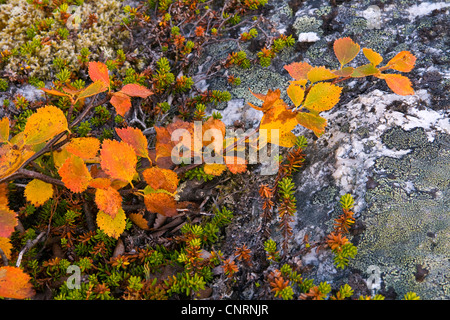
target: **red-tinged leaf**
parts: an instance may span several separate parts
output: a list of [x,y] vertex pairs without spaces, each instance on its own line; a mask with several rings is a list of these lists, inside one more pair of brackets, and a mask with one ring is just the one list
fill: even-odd
[[342,77],[346,77],[350,76],[353,72],[354,68],[352,67],[346,66],[348,67],[344,67],[338,70],[333,71],[333,73],[337,76]]
[[310,90],[304,102],[303,106],[312,112],[317,113],[331,109],[335,105],[339,102],[341,92],[342,88],[333,84],[325,82],[321,82],[314,85]]
[[310,82],[313,83],[320,81],[323,81],[332,79],[337,78],[337,75],[336,75],[329,69],[323,66],[319,66],[321,67],[314,67],[309,70],[307,74],[307,77]]
[[98,211],[96,221],[99,228],[109,236],[118,239],[125,230],[126,226],[126,217],[125,213],[121,207],[117,213],[114,217],[102,211]]
[[304,93],[305,93],[304,89],[297,85],[291,83],[288,87],[287,89],[287,93],[293,103],[294,103],[295,107],[298,107],[303,101],[304,97]]
[[126,94],[133,97],[137,97],[146,98],[151,95],[153,94],[153,92],[145,87],[141,85],[137,84],[128,84],[123,87],[122,88],[119,92]]
[[408,51],[403,51],[401,52],[400,52],[389,61],[386,66],[392,69],[403,72],[410,72],[414,67],[417,58]]
[[346,38],[341,38],[336,40],[333,45],[334,50],[335,54],[341,65],[342,66],[348,63],[356,57],[360,50],[360,46],[356,43],[350,38],[348,37],[344,37]]
[[82,137],[80,138],[73,138],[70,142],[65,148],[68,152],[73,154],[83,159],[91,159],[96,157],[100,147],[100,142],[97,138],[93,137]]
[[18,225],[18,221],[15,212],[10,210],[7,206],[3,206],[1,207],[0,208],[0,237],[6,237],[6,238],[10,237],[13,232],[14,232],[14,228]]
[[141,130],[137,128],[128,127],[123,129],[115,128],[116,132],[121,139],[125,142],[132,146],[135,151],[137,156],[142,157],[149,159],[148,148],[148,143],[147,139]]
[[70,97],[70,95],[66,93],[62,92],[52,89],[40,88],[40,89],[48,94],[57,96]]
[[284,69],[286,69],[293,79],[298,80],[307,79],[307,73],[311,70],[312,66],[305,62],[295,62],[288,65],[284,66]]
[[37,109],[36,113],[32,114],[27,120],[23,134],[24,143],[30,145],[36,145],[48,141],[56,135],[68,129],[68,125],[67,120],[62,110],[54,106],[50,105]]
[[119,92],[114,92],[110,100],[110,102],[114,107],[116,111],[116,113],[122,116],[126,116],[125,115],[130,109],[132,105],[131,100],[129,96],[123,93]]
[[77,97],[77,99],[82,99],[101,93],[107,90],[108,89],[102,81],[96,81],[92,83],[82,91],[81,91]]
[[396,94],[405,96],[406,95],[413,95],[414,93],[411,82],[408,78],[402,75],[396,74],[380,74],[378,77],[385,80],[390,89]]
[[363,52],[365,56],[370,62],[372,64],[376,67],[378,65],[383,61],[383,59],[381,55],[373,50],[368,48],[363,48]]
[[152,167],[147,169],[142,172],[144,179],[147,183],[151,187],[156,190],[159,189],[163,189],[173,194],[177,189],[179,182],[178,175],[174,171],[166,169],[162,169],[157,167]]
[[107,174],[113,178],[125,181],[131,183],[136,172],[137,157],[133,148],[128,143],[111,140],[104,140],[102,146],[100,153],[100,161],[101,167]]
[[176,211],[177,205],[174,197],[166,193],[160,192],[149,193],[144,195],[144,203],[148,211],[154,213],[158,213],[165,216],[170,217],[177,215],[177,209]]
[[30,283],[31,277],[27,274],[21,269],[17,267],[5,266],[0,268],[0,297],[6,298],[17,299],[25,299],[33,297],[35,293],[32,284]]
[[358,67],[354,69],[352,75],[351,73],[351,77],[357,78],[358,77],[363,77],[372,75],[376,75],[380,72],[378,68],[377,68],[371,63],[364,65]]
[[86,165],[83,160],[79,157],[72,155],[67,159],[58,171],[59,175],[61,176],[62,180],[67,188],[73,192],[76,193],[82,192],[86,190],[92,178],[88,169]]
[[313,131],[317,137],[319,137],[325,132],[325,128],[327,124],[327,120],[321,116],[310,113],[301,112],[297,114],[297,120],[299,124]]
[[95,193],[95,202],[99,210],[100,210],[114,218],[118,212],[122,207],[122,198],[119,192],[110,186],[109,188],[105,189],[97,189]]
[[101,81],[104,85],[104,87],[109,88],[110,86],[110,81],[108,69],[106,65],[100,62],[91,62],[89,63],[88,72],[90,77],[92,81]]
[[9,118],[7,117],[5,117],[0,120],[0,143],[3,143],[9,141],[10,129],[10,125]]

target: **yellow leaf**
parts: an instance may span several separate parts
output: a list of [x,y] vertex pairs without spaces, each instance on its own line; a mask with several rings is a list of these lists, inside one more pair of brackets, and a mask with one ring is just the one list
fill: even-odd
[[4,237],[0,237],[0,249],[4,252],[6,257],[9,259],[11,259],[11,252],[12,248],[13,248],[9,238]]
[[323,66],[319,66],[321,67],[314,67],[308,71],[307,76],[308,80],[312,83],[318,82],[319,81],[323,81],[332,79],[337,78],[337,75],[336,75],[329,69]]
[[317,137],[319,137],[324,133],[327,122],[327,120],[321,116],[310,113],[301,112],[297,114],[297,120],[299,124],[313,131]]
[[358,67],[354,69],[351,75],[351,77],[363,77],[371,75],[376,75],[380,73],[379,69],[375,67],[372,63],[368,63],[370,64],[363,65]]
[[314,85],[310,90],[304,102],[303,106],[312,112],[317,113],[331,109],[335,105],[339,102],[341,92],[342,88],[333,84],[324,82],[321,82]]
[[108,89],[103,81],[96,81],[91,84],[78,95],[77,99],[82,99],[98,94],[107,90]]
[[227,167],[225,164],[213,163],[210,164],[205,164],[204,167],[204,172],[207,174],[216,176],[220,176],[227,168]]
[[65,146],[61,148],[52,152],[53,160],[55,167],[58,169],[63,165],[67,158],[71,156],[71,155],[72,154],[67,151]]
[[294,146],[297,139],[296,135],[294,133],[290,132],[288,132],[280,137],[279,140],[279,146],[290,148]]
[[113,238],[118,239],[120,235],[124,232],[126,225],[126,217],[125,213],[122,208],[120,208],[114,218],[110,215],[102,211],[98,211],[96,220],[98,226],[104,233]]
[[297,107],[303,102],[304,96],[304,89],[299,86],[292,83],[291,83],[287,89],[287,93],[293,103],[294,103],[295,107]]
[[53,197],[53,186],[50,184],[45,182],[38,179],[34,179],[28,183],[25,189],[24,193],[27,200],[31,202],[34,206],[38,207],[42,205],[49,199]]
[[0,120],[0,143],[7,142],[9,139],[9,135],[10,131],[9,124],[10,126],[9,119],[6,117],[5,117]]
[[383,60],[382,56],[373,50],[368,48],[363,48],[363,53],[365,56],[375,67],[380,64]]
[[30,145],[40,144],[49,140],[58,134],[68,129],[67,119],[61,109],[50,105],[37,109],[36,113],[32,114],[27,120],[23,134],[24,143]]

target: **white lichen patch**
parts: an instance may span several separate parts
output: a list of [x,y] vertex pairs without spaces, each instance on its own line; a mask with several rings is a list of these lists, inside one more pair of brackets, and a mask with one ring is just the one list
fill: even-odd
[[443,8],[450,8],[450,4],[447,0],[446,2],[439,2],[435,3],[427,2],[420,3],[419,5],[414,5],[407,9],[407,10],[409,14],[409,19],[412,21],[418,17],[424,16],[429,14],[433,11],[435,10],[439,10]]

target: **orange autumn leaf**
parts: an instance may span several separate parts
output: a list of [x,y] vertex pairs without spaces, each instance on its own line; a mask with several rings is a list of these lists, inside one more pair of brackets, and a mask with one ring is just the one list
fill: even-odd
[[123,93],[119,92],[116,92],[112,94],[110,101],[110,102],[114,107],[116,111],[116,113],[122,116],[126,116],[125,115],[130,109],[132,105],[131,100],[129,96]]
[[73,192],[77,193],[85,191],[88,187],[89,183],[92,178],[88,169],[86,165],[83,160],[79,156],[71,155],[64,163],[58,171],[58,172],[61,177],[64,184],[67,188]]
[[6,298],[17,299],[24,299],[33,297],[35,293],[32,284],[30,283],[31,277],[27,274],[21,269],[17,267],[5,266],[0,268],[0,297]]
[[107,174],[113,178],[125,181],[131,183],[136,172],[137,156],[132,146],[125,142],[121,141],[121,142],[114,140],[104,140],[100,152],[100,163],[101,167]]
[[123,129],[115,128],[116,132],[121,139],[125,142],[132,146],[137,156],[142,157],[149,159],[148,148],[148,143],[147,139],[141,130],[137,128],[128,127]]
[[6,237],[6,238],[10,237],[18,223],[18,221],[16,217],[16,213],[5,206],[1,206],[0,209],[0,237]]
[[142,174],[147,184],[155,190],[159,189],[163,189],[173,194],[177,189],[179,183],[179,179],[177,174],[173,170],[164,169],[156,167],[152,167],[143,171]]
[[230,156],[226,156],[224,157],[226,165],[229,171],[234,174],[243,173],[247,171],[247,162],[246,160],[239,157]]
[[304,102],[303,106],[310,111],[314,113],[318,113],[322,111],[325,111],[330,109],[339,102],[341,92],[342,88],[333,84],[325,82],[321,82],[314,85],[310,90]]
[[301,112],[297,114],[297,120],[299,124],[313,131],[316,136],[319,137],[325,132],[325,128],[327,124],[327,120],[324,118],[318,115],[316,115],[312,113]]
[[0,186],[0,207],[8,207],[9,200],[8,199],[8,192],[9,194],[8,188],[8,184],[6,183],[1,183]]
[[288,65],[284,66],[284,69],[287,70],[291,77],[297,80],[307,79],[307,73],[311,70],[312,66],[305,62],[295,62]]
[[89,183],[89,187],[95,188],[98,189],[108,189],[111,185],[111,180],[108,178],[104,178],[98,177],[100,178],[95,178],[90,181]]
[[216,153],[220,153],[223,148],[223,139],[225,138],[226,128],[225,124],[219,119],[215,119],[211,116],[204,124],[203,122],[202,128],[203,146],[207,146],[213,149]]
[[141,85],[137,84],[126,84],[125,86],[121,88],[120,92],[129,96],[136,97],[146,98],[151,95],[153,94],[153,92],[145,87]]
[[307,77],[310,82],[313,83],[320,81],[323,81],[332,79],[337,78],[337,75],[336,75],[329,69],[323,66],[319,66],[321,67],[314,67],[309,70],[307,74]]
[[399,71],[404,72],[410,72],[414,67],[417,58],[408,51],[401,51],[395,56],[387,63],[386,67]]
[[176,202],[173,196],[163,192],[153,192],[144,195],[144,203],[148,211],[153,213],[157,213],[169,217],[174,217],[177,213],[177,209],[176,211],[177,206]]
[[67,120],[62,110],[54,106],[49,105],[38,109],[35,113],[30,116],[27,121],[23,133],[23,139],[25,144],[32,145],[40,144],[49,140],[58,134],[68,129],[68,125]]
[[98,211],[96,221],[98,226],[104,233],[113,238],[118,239],[121,234],[125,231],[126,223],[126,216],[124,210],[120,207],[118,211],[114,217],[102,211]]
[[119,192],[115,189],[111,187],[106,188],[108,189],[97,189],[95,193],[95,202],[99,210],[105,212],[103,213],[109,214],[113,219],[118,212],[122,207],[122,198]]
[[158,166],[164,168],[170,168],[173,164],[171,157],[171,153],[176,144],[171,140],[171,136],[167,128],[163,127],[154,127],[156,132],[155,156],[155,161]]
[[341,65],[341,67],[349,62],[354,59],[359,52],[360,48],[359,44],[355,43],[351,38],[347,37],[343,38],[341,38],[336,40],[333,45],[333,47],[335,54],[339,61]]
[[215,176],[220,176],[227,168],[227,167],[225,164],[215,163],[208,164],[208,163],[204,165],[204,172],[207,174]]
[[7,259],[11,259],[11,251],[13,247],[11,243],[9,238],[4,237],[0,237],[0,248],[4,253],[7,258]]
[[48,94],[57,96],[70,97],[70,95],[66,93],[62,92],[52,89],[41,88],[39,89],[47,93]]
[[368,60],[369,60],[372,65],[376,67],[378,65],[383,61],[383,59],[381,55],[373,50],[368,48],[363,48],[363,53]]
[[390,89],[395,93],[399,95],[413,95],[414,93],[411,82],[408,78],[402,75],[396,74],[381,74],[377,76],[377,77],[385,80]]
[[130,213],[132,214],[128,214],[129,219],[142,230],[149,230],[148,223],[148,222],[144,217],[142,214],[136,213]]
[[109,88],[110,86],[110,81],[108,69],[106,65],[100,62],[90,62],[88,68],[88,73],[90,77],[93,82],[97,81],[101,81],[104,85],[104,87]]
[[5,117],[0,120],[0,143],[3,143],[9,141],[10,127],[9,128],[10,124],[8,117]]
[[34,179],[29,182],[25,188],[24,192],[25,198],[35,206],[38,207],[44,204],[48,200],[53,197],[53,186],[50,184],[45,182],[38,179]]
[[93,137],[81,137],[79,138],[73,138],[70,142],[65,148],[68,152],[73,154],[83,159],[91,159],[96,157],[100,146],[100,142],[97,138]]

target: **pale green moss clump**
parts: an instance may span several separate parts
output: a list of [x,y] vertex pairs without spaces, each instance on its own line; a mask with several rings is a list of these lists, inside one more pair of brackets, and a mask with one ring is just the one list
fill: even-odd
[[[55,58],[61,59],[73,71],[78,71],[80,64],[77,59],[82,48],[88,48],[91,52],[90,60],[95,60],[101,52],[106,53],[120,49],[120,40],[127,36],[127,31],[119,32],[115,28],[124,16],[120,0],[86,0],[80,6],[70,5],[67,11],[73,15],[70,21],[80,21],[78,25],[70,25],[59,20],[59,12],[57,8],[51,13],[47,13],[24,0],[9,0],[4,4],[0,4],[0,51],[7,51],[14,53],[8,60],[3,69],[15,72],[25,72],[29,76],[38,78],[42,80],[49,80],[53,77],[55,70],[52,70],[52,63]],[[83,24],[87,22],[91,14],[95,14],[94,22],[88,27],[83,28]],[[41,22],[46,24],[45,28],[37,28],[33,30],[33,26],[38,26]]]

